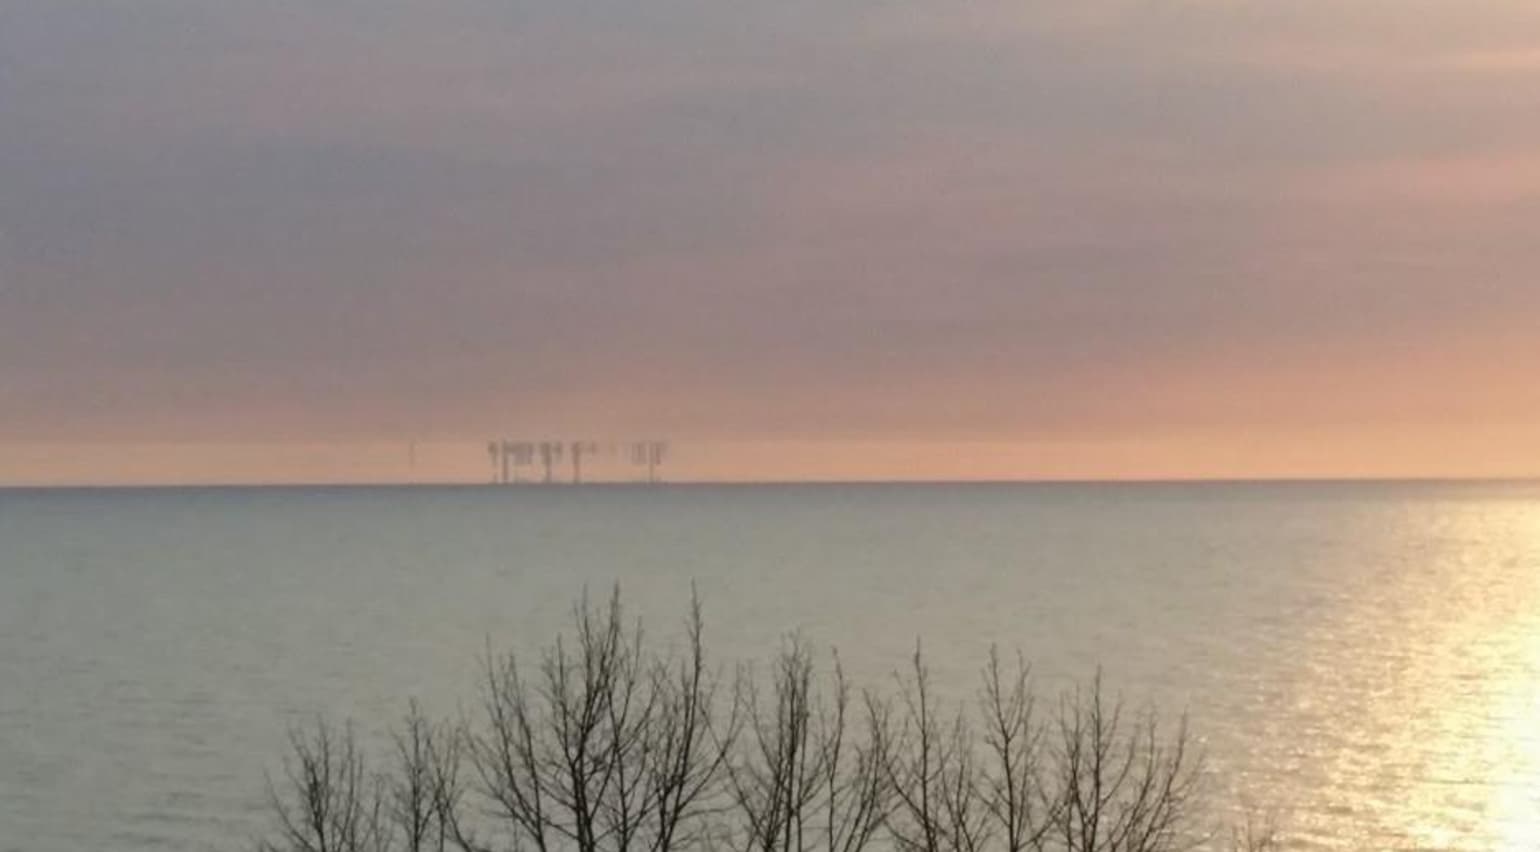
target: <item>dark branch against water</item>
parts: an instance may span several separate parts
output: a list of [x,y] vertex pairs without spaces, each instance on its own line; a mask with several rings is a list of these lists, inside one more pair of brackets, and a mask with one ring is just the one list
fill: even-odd
[[693,589],[679,650],[654,651],[638,622],[627,622],[618,588],[598,607],[585,594],[573,610],[572,630],[541,652],[529,676],[514,652],[485,656],[480,712],[465,720],[434,722],[412,701],[397,726],[382,769],[371,769],[351,729],[320,720],[292,733],[281,779],[268,783],[275,826],[261,852],[866,852],[1167,852],[1199,848],[1257,851],[1278,848],[1277,831],[1253,825],[1219,833],[1199,821],[1201,765],[1183,720],[1165,727],[1152,709],[1132,710],[1105,690],[1100,673],[1087,684],[1058,695],[1044,716],[1025,659],[1007,665],[991,648],[974,702],[951,702],[937,695],[919,644],[891,696],[851,686],[836,653],[825,664],[801,636],[789,636],[763,672],[741,665],[729,676],[707,657],[701,604]]

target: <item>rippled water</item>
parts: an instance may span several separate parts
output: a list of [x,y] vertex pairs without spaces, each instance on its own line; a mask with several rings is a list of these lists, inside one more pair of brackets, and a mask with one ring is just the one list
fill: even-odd
[[263,775],[277,766],[286,725],[312,712],[348,715],[377,730],[413,695],[446,713],[473,699],[477,657],[486,645],[535,647],[552,635],[581,589],[620,581],[633,608],[666,635],[696,579],[706,600],[711,646],[720,660],[764,657],[789,628],[834,646],[862,680],[881,683],[922,634],[943,685],[962,698],[989,643],[1021,647],[1048,689],[1104,666],[1110,684],[1175,712],[1187,708],[1207,753],[1214,798],[1279,814],[1296,849],[1540,849],[1540,487],[1512,485],[1296,485],[1196,486],[837,486],[530,489],[304,489],[0,492],[0,851],[243,849],[265,824]]

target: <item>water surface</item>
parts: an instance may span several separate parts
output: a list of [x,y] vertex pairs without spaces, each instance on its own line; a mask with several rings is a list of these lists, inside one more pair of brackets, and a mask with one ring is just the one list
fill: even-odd
[[695,580],[706,602],[710,648],[722,662],[765,657],[791,628],[839,651],[859,680],[881,686],[922,635],[942,686],[962,699],[990,643],[1022,649],[1049,691],[1104,667],[1109,684],[1176,713],[1186,708],[1207,752],[1214,800],[1250,802],[1287,820],[1295,849],[1540,849],[1540,487],[1508,484],[1002,485],[0,491],[0,851],[243,849],[265,824],[263,772],[276,769],[287,724],[317,712],[350,717],[376,732],[414,695],[441,713],[473,703],[478,656],[486,646],[535,648],[560,627],[580,590],[621,582],[628,602],[665,642]]

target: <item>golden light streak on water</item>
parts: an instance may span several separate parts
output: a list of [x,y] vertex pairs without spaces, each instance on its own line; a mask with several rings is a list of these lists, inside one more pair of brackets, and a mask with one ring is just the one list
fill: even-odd
[[1504,724],[1492,746],[1497,753],[1495,763],[1501,770],[1495,773],[1491,809],[1491,825],[1500,849],[1519,851],[1540,849],[1540,738],[1537,734],[1537,724],[1540,720],[1540,652],[1540,626],[1533,625],[1529,635],[1531,656],[1522,686],[1504,713]]
[[1306,641],[1278,667],[1279,693],[1289,703],[1268,707],[1264,737],[1250,741],[1261,801],[1294,802],[1284,815],[1292,849],[1348,850],[1379,849],[1484,852],[1540,849],[1540,505],[1533,500],[1477,501],[1452,500],[1406,505],[1391,511],[1366,513],[1348,523],[1350,547],[1325,550],[1301,559],[1296,581],[1310,575],[1314,593],[1292,618]]
[[[1523,651],[1521,664],[1510,669],[1501,692],[1505,699],[1493,705],[1491,733],[1485,744],[1486,762],[1492,769],[1490,780],[1489,822],[1497,850],[1540,850],[1540,601],[1530,598],[1509,629],[1508,635]],[[1540,509],[1532,509],[1528,518],[1526,544],[1532,552],[1540,552]]]
[[1390,657],[1397,666],[1374,709],[1374,726],[1394,732],[1383,755],[1371,755],[1363,769],[1379,776],[1373,795],[1364,800],[1369,813],[1381,813],[1387,833],[1405,838],[1407,848],[1422,850],[1481,850],[1527,852],[1540,849],[1540,583],[1529,555],[1540,551],[1540,508],[1516,504],[1458,517],[1449,537],[1453,547],[1429,558],[1438,567],[1424,574],[1409,570],[1406,591],[1422,616],[1386,638],[1398,648]]

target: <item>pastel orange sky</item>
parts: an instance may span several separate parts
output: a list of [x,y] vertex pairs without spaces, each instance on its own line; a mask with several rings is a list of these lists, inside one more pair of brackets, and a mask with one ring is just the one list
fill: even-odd
[[1540,5],[1526,0],[1059,2],[1020,0],[725,4],[711,0],[346,0],[336,3],[218,0],[0,4],[0,484],[485,480],[487,437],[671,437],[677,449],[668,474],[677,480],[1540,476]]

